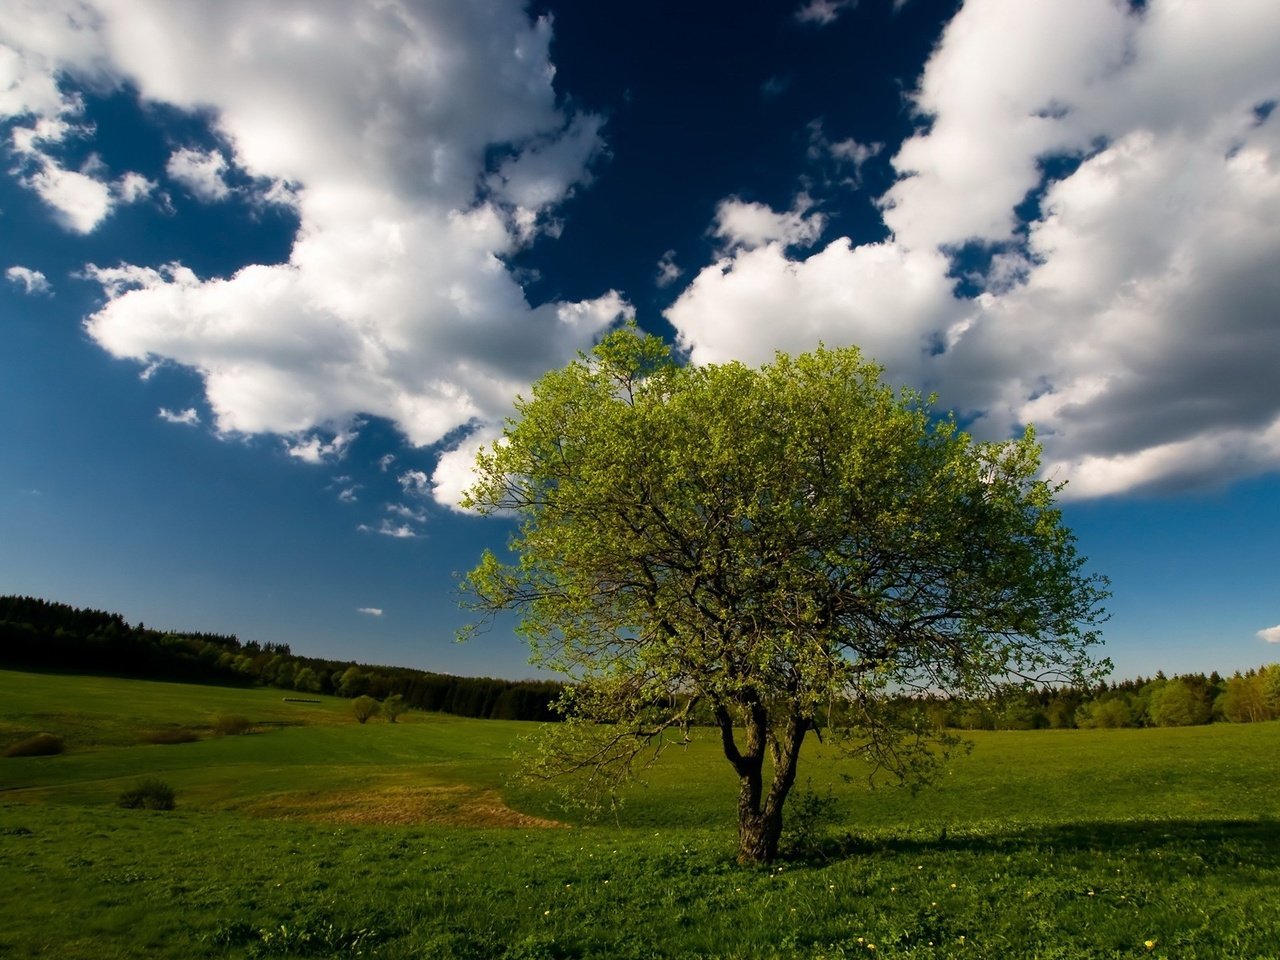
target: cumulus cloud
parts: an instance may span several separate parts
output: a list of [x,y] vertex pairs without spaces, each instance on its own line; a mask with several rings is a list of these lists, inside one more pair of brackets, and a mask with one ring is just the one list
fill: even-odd
[[285,445],[288,455],[307,463],[318,464],[342,459],[349,444],[355,437],[355,431],[339,431],[331,439],[325,440],[318,431],[309,435],[285,439]]
[[1280,643],[1280,625],[1279,625],[1257,631],[1257,637],[1269,643]]
[[51,294],[51,287],[44,273],[21,265],[15,265],[8,268],[5,273],[7,279],[12,283],[21,287],[27,295]]
[[165,171],[173,179],[184,185],[197,199],[207,202],[215,202],[227,198],[232,192],[225,179],[228,168],[227,159],[218,150],[202,151],[190,148],[181,148],[170,155]]
[[282,434],[301,459],[325,459],[315,428],[343,431],[362,413],[386,417],[416,445],[452,444],[474,426],[499,422],[515,394],[545,369],[562,364],[621,316],[627,304],[613,291],[583,302],[531,304],[502,258],[558,229],[555,207],[590,178],[589,164],[604,150],[600,117],[562,107],[553,91],[549,19],[530,20],[519,0],[457,5],[326,0],[287,12],[246,0],[209,5],[109,0],[55,0],[18,5],[0,39],[21,80],[0,99],[7,116],[74,117],[76,84],[131,85],[143,99],[210,118],[219,156],[178,149],[167,172],[205,200],[221,197],[228,168],[295,207],[300,224],[287,262],[249,265],[229,276],[199,276],[184,266],[127,264],[85,270],[102,284],[105,302],[85,323],[89,335],[112,355],[148,363],[166,359],[199,372],[218,431]]
[[366,615],[376,617],[381,617],[384,612],[382,608],[370,607],[357,608],[357,612]]
[[68,170],[46,154],[37,158],[37,169],[22,179],[23,184],[38,194],[43,201],[53,209],[60,223],[73,232],[84,234],[92,232],[108,215],[112,206],[112,199],[109,185],[85,170]]
[[487,425],[476,430],[463,441],[440,457],[431,479],[431,491],[437,502],[454,507],[459,503],[465,492],[474,482],[473,469],[479,451],[495,441],[502,435],[497,425]]
[[819,212],[810,212],[813,203],[803,194],[798,197],[790,211],[779,212],[764,203],[742,201],[735,197],[721,201],[717,207],[712,235],[721,239],[729,251],[740,249],[751,250],[767,244],[777,243],[784,247],[796,246],[805,247],[812,246],[820,237],[825,225],[825,217]]
[[155,182],[136,172],[127,172],[116,181],[113,187],[113,192],[121,202],[126,204],[138,202],[147,198],[155,192],[157,186]]
[[200,418],[196,409],[190,408],[175,412],[167,408],[160,408],[157,415],[163,420],[169,423],[193,426],[200,424]]
[[[666,315],[695,359],[767,358],[775,347],[809,350],[816,342],[857,343],[888,366],[890,377],[933,388],[970,418],[980,435],[1003,436],[1029,420],[1038,425],[1050,473],[1071,481],[1068,495],[1097,496],[1144,488],[1201,486],[1280,467],[1280,347],[1275,304],[1280,302],[1280,122],[1271,110],[1280,97],[1272,39],[1280,30],[1280,7],[1262,0],[1245,0],[1225,7],[1152,0],[1140,10],[1108,0],[1033,5],[1014,0],[968,0],[947,27],[911,97],[922,126],[891,155],[898,179],[879,201],[889,239],[859,246],[843,238],[802,259],[787,253],[782,239],[738,246],[699,273]],[[954,292],[958,273],[980,290],[972,299]],[[850,163],[870,157],[855,141],[844,141]]]
[[[68,143],[92,137],[93,128],[81,122],[83,104],[80,96],[62,91],[48,57],[10,44],[20,44],[24,35],[36,37],[55,48],[62,45],[77,46],[81,38],[75,36],[73,17],[59,23],[48,20],[50,11],[20,4],[10,24],[0,24],[0,76],[8,80],[9,88],[0,93],[0,122],[24,119],[26,123],[15,123],[9,131],[10,146],[18,162],[14,171],[19,183],[39,196],[62,226],[76,233],[88,234],[104,221],[118,202],[132,203],[149,193],[154,184],[139,174],[129,171],[112,183],[100,157],[93,152],[75,169],[68,168],[57,155]],[[92,59],[96,53],[80,44],[79,55]],[[83,71],[90,76],[94,70],[86,63]]]

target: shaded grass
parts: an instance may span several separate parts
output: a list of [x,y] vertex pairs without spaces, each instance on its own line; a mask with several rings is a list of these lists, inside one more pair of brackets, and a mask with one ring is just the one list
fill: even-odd
[[[242,820],[230,815],[154,814],[105,811],[91,819],[73,808],[31,808],[0,807],[0,866],[26,888],[31,916],[19,927],[6,923],[0,946],[14,956],[364,956],[387,957],[838,957],[874,955],[912,957],[1270,957],[1280,941],[1280,914],[1271,892],[1280,877],[1280,827],[1269,821],[1162,821],[971,831],[941,840],[899,832],[866,832],[838,860],[745,871],[732,866],[731,847],[719,831],[572,830],[557,831],[341,828]],[[30,931],[43,931],[44,948]]]

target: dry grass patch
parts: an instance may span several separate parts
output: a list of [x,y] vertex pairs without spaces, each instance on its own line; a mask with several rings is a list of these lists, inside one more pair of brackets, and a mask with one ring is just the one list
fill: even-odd
[[397,784],[363,789],[279,793],[254,800],[238,808],[249,815],[268,818],[357,825],[488,827],[493,828],[550,828],[566,826],[560,822],[519,812],[508,806],[496,790],[460,785],[409,785]]

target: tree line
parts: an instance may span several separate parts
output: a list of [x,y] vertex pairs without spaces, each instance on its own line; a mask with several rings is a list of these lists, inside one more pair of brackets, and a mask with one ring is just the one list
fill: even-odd
[[[294,655],[287,644],[260,643],[212,633],[163,631],[128,624],[121,615],[20,596],[0,596],[0,666],[72,670],[149,679],[234,685],[270,685],[284,690],[383,700],[397,694],[412,708],[478,718],[546,721],[560,719],[552,706],[564,690],[562,683],[454,676],[400,667],[375,666]],[[1063,687],[1031,690],[1010,687],[996,697],[982,698],[899,697],[896,710],[913,713],[936,728],[968,730],[1179,726],[1280,719],[1280,663],[1222,677],[1217,671],[1124,680],[1086,688]],[[690,715],[693,724],[715,725],[713,716]]]
[[1244,723],[1280,719],[1280,664],[1271,664],[1224,677],[1217,673],[1189,673],[1168,677],[1160,670],[1155,676],[1101,684],[1091,688],[1008,689],[996,697],[968,700],[932,698],[899,701],[899,708],[914,710],[935,727],[968,730],[986,729],[1099,728],[1188,726],[1220,722]]
[[145,679],[244,686],[263,685],[306,693],[330,694],[350,698],[368,696],[380,700],[399,695],[409,707],[475,718],[544,721],[558,719],[550,706],[561,694],[563,685],[552,681],[517,681],[480,677],[461,677],[401,667],[380,666],[294,655],[288,644],[262,643],[214,633],[164,631],[127,623],[121,615],[23,596],[0,596],[0,666],[68,670]]

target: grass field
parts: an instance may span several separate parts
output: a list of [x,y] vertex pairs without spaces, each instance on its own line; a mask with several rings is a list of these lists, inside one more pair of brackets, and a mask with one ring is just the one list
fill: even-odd
[[[733,777],[710,737],[668,754],[613,818],[587,825],[555,808],[550,795],[507,786],[518,741],[532,726],[411,712],[398,723],[355,724],[344,700],[287,704],[282,693],[0,671],[0,747],[42,730],[63,736],[69,751],[57,757],[0,758],[0,957],[186,957],[584,958],[589,957],[1073,957],[1280,958],[1280,723],[1174,729],[975,733],[973,753],[957,758],[939,784],[918,794],[842,781],[820,749],[805,758],[800,783],[831,802],[831,819],[816,851],[765,870],[744,870],[733,863]],[[120,809],[115,799],[142,777],[158,777],[176,788],[178,808],[171,812]],[[256,732],[219,738],[208,735],[221,716],[249,717]],[[199,732],[199,741],[165,746],[145,742],[155,731],[177,728]]]

